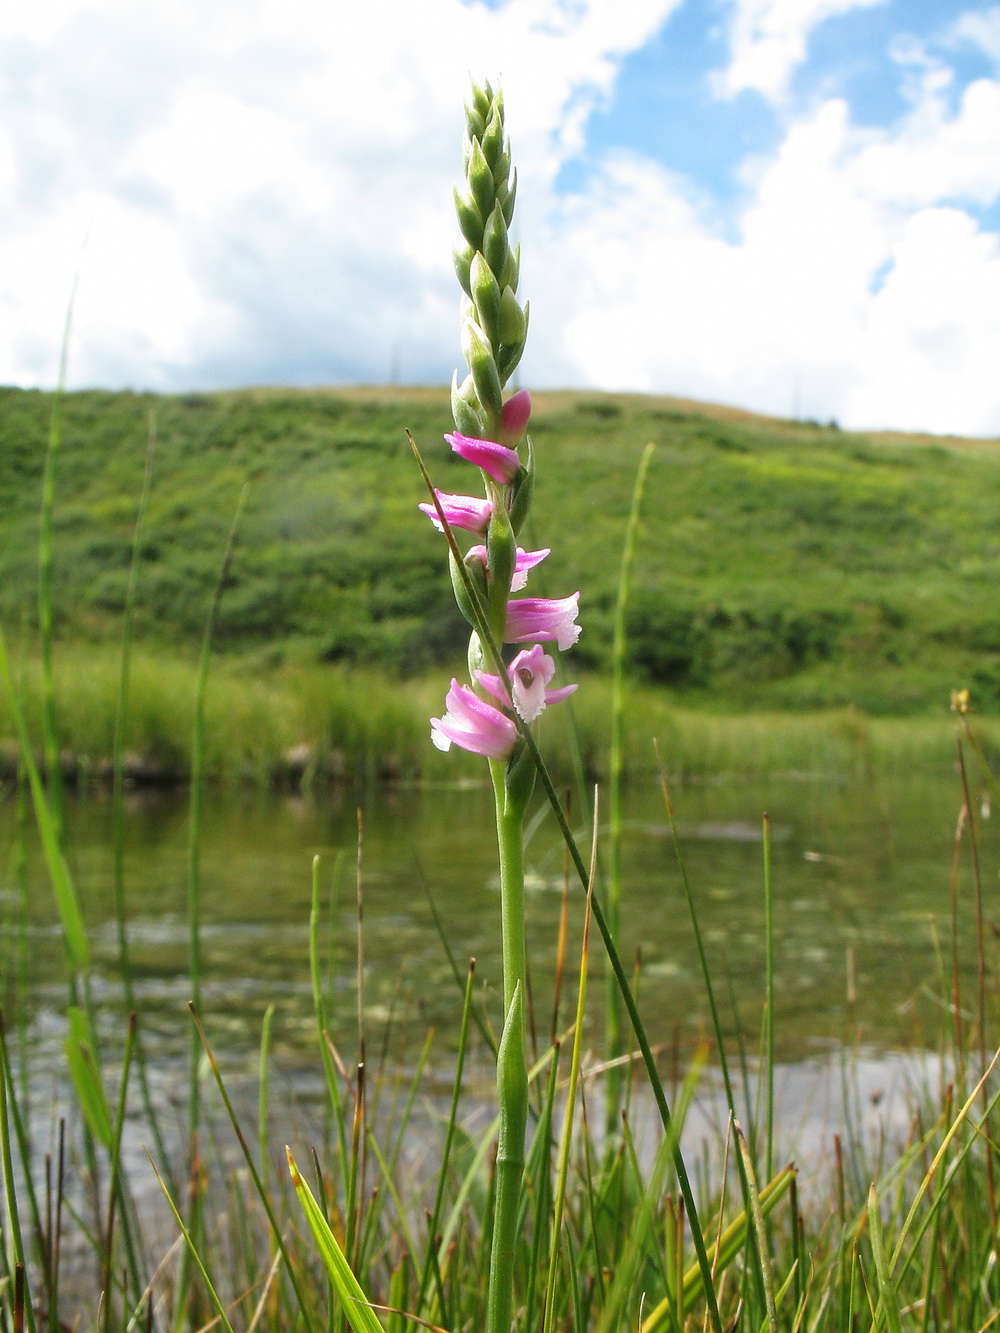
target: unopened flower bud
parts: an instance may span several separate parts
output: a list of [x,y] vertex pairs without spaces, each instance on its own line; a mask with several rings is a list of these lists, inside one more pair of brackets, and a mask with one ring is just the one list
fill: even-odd
[[489,114],[491,105],[494,100],[493,90],[488,80],[482,88],[474,84],[472,88],[472,106],[466,106],[467,117],[471,110],[475,112],[484,123]]
[[493,208],[495,191],[492,172],[477,139],[473,141],[467,172],[467,179],[480,216],[485,219]]
[[497,346],[503,341],[513,341],[503,336],[503,330],[506,326],[503,313],[504,308],[499,285],[482,253],[476,252],[470,265],[470,295],[475,304],[478,322],[485,332],[492,345]]
[[[503,191],[501,200],[505,220],[509,228],[511,223],[514,209],[517,183],[517,173],[515,168],[513,174]],[[501,192],[497,191],[498,197],[501,197]]]
[[488,215],[483,231],[482,249],[485,259],[491,270],[498,279],[503,275],[506,266],[509,250],[508,227],[499,202]]
[[488,555],[489,586],[491,619],[497,639],[502,637],[504,625],[504,613],[515,571],[517,558],[516,542],[507,511],[501,503],[493,507],[487,531],[486,543]]
[[486,122],[485,118],[489,111],[488,102],[481,102],[477,96],[472,106],[466,105],[465,109],[466,115],[467,132],[471,140],[478,138],[485,132]]
[[502,410],[501,419],[500,443],[510,448],[516,448],[526,429],[531,414],[531,400],[528,390],[520,390],[505,402]]
[[480,141],[483,154],[491,170],[491,174],[495,173],[503,147],[503,123],[495,108]]
[[[453,552],[449,550],[449,567],[454,595],[459,609],[466,621],[473,627],[478,623],[476,608],[469,593]],[[480,561],[466,559],[463,563],[480,597],[480,604],[485,608],[488,603],[488,589],[485,569]]]
[[[502,410],[502,388],[497,366],[489,341],[483,331],[474,320],[465,319],[462,330],[462,343],[463,353],[472,375],[479,400],[491,420],[498,420]],[[494,430],[487,430],[484,437],[492,437]]]
[[472,294],[471,287],[470,270],[473,257],[478,253],[472,246],[467,243],[463,246],[453,248],[453,261],[456,275],[465,293],[471,298]]
[[459,432],[475,438],[482,438],[488,433],[486,417],[481,408],[472,375],[468,374],[460,386],[458,382],[457,371],[453,375],[451,394],[451,406],[453,419]]
[[502,383],[506,384],[521,359],[526,339],[529,315],[529,303],[525,302],[522,312],[524,324],[520,338],[514,343],[510,345],[503,345],[497,359],[497,369]]
[[514,247],[508,249],[503,271],[498,280],[502,288],[508,286],[516,293],[519,280],[520,254],[520,242]]
[[499,328],[499,342],[507,346],[514,346],[524,342],[526,331],[526,318],[516,299],[512,289],[509,285],[504,288],[499,304],[498,324]]
[[529,435],[526,440],[526,457],[522,459],[522,466],[513,481],[509,509],[510,520],[515,536],[520,533],[532,503],[535,477],[535,463],[533,446]]
[[471,196],[461,193],[456,185],[453,190],[454,205],[460,228],[465,239],[473,249],[480,249],[483,239],[483,219],[474,201]]

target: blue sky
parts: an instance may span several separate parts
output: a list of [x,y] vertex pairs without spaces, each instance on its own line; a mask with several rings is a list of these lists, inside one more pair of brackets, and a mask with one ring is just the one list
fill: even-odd
[[468,74],[502,76],[521,186],[517,228],[524,250],[521,294],[531,298],[532,328],[521,377],[528,387],[570,386],[678,394],[857,426],[1000,434],[1000,4],[958,0],[427,0],[146,0],[13,0],[0,13],[0,383],[52,384],[68,293],[79,275],[69,370],[71,384],[180,390],[260,383],[447,382],[460,356],[450,203]]

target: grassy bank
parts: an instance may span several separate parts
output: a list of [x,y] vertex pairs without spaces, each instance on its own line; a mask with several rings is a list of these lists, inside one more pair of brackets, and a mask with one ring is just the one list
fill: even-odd
[[[773,420],[672,399],[568,393],[537,395],[532,432],[543,467],[532,522],[554,551],[532,580],[541,595],[584,588],[584,633],[573,660],[598,674],[608,665],[618,557],[638,459],[647,440],[656,445],[646,489],[629,623],[629,654],[635,679],[667,689],[681,706],[763,711],[853,707],[879,714],[929,714],[945,707],[950,689],[969,685],[981,710],[1000,711],[1000,619],[993,590],[1000,551],[1000,450],[996,442],[850,434],[829,426]],[[441,439],[450,422],[446,394],[436,390],[258,391],[175,397],[88,392],[68,395],[55,481],[54,620],[57,637],[67,644],[116,642],[128,577],[133,525],[151,426],[155,432],[153,484],[144,532],[135,612],[137,637],[154,655],[167,643],[195,650],[239,491],[250,478],[249,496],[215,638],[221,652],[265,668],[322,662],[413,677],[452,663],[461,634],[438,539],[416,509],[422,490],[403,432],[411,427],[442,490],[462,489],[465,475]],[[36,613],[39,494],[52,399],[43,393],[0,390],[0,617],[8,633],[30,640]]]
[[[217,661],[210,676],[206,704],[205,773],[211,781],[256,783],[388,778],[449,780],[482,774],[476,759],[458,750],[444,756],[430,744],[428,717],[441,714],[447,681],[444,672],[401,681],[385,671],[340,665],[288,664],[261,671],[256,660],[231,657]],[[627,693],[625,771],[634,778],[655,773],[654,739],[673,778],[698,778],[720,774],[761,774],[947,771],[954,762],[954,717],[946,711],[928,718],[877,718],[849,708],[819,712],[761,712],[730,714],[680,706],[662,690],[636,683]],[[145,648],[133,657],[128,714],[124,736],[128,772],[137,781],[184,780],[188,776],[197,681],[196,663]],[[67,772],[100,778],[110,772],[121,660],[113,647],[61,647],[55,662],[56,709]],[[541,725],[542,746],[559,778],[566,779],[581,767],[590,779],[608,776],[611,687],[603,676],[587,676],[571,707],[551,711]],[[41,671],[35,659],[21,664],[19,678],[34,736],[41,735]],[[981,717],[972,722],[985,752],[1000,755],[1000,719]],[[0,696],[0,737],[14,734],[7,700]],[[17,749],[7,742],[8,773]]]

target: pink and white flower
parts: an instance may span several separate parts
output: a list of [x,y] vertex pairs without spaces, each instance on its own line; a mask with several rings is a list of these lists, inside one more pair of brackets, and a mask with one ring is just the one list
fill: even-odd
[[468,685],[460,685],[453,677],[446,699],[446,712],[444,718],[431,718],[431,738],[434,745],[442,751],[448,751],[453,743],[466,750],[498,760],[506,760],[513,750],[518,738],[517,728],[512,720],[497,708],[478,697]]
[[578,614],[580,592],[563,599],[513,599],[508,602],[504,635],[504,641],[510,643],[522,643],[534,640],[555,641],[560,650],[566,650],[577,642],[582,628],[575,622]]
[[[522,651],[513,659],[508,668],[514,707],[521,718],[527,723],[534,721],[548,705],[562,701],[578,688],[576,683],[550,690],[547,685],[555,673],[555,662],[538,644]],[[476,671],[476,677],[480,685],[504,704],[509,705],[511,700],[502,677]]]
[[[435,489],[435,493],[450,527],[469,531],[481,536],[485,534],[493,507],[492,503],[489,499],[460,495],[445,494]],[[435,506],[429,503],[422,503],[417,507],[429,517],[439,532],[444,530]]]
[[[511,584],[511,592],[521,591],[526,585],[528,572],[542,562],[551,553],[551,548],[544,548],[537,551],[527,551],[517,546],[515,569]],[[466,558],[474,557],[480,560],[486,567],[488,563],[488,553],[485,545],[474,545],[468,549]]]
[[483,440],[456,433],[445,435],[445,439],[459,456],[481,468],[500,484],[509,484],[514,478],[521,466],[520,460],[515,450],[489,440]]

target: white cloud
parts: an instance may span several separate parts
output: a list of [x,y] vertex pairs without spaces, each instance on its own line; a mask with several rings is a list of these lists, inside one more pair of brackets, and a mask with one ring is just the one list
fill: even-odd
[[1000,238],[982,229],[955,200],[990,202],[1000,197],[1000,88],[984,82],[971,86],[954,117],[921,103],[894,131],[862,131],[852,127],[845,103],[833,100],[791,126],[779,151],[762,172],[736,241],[721,239],[686,201],[683,185],[645,158],[612,156],[586,196],[566,202],[528,273],[539,309],[560,314],[539,316],[532,372],[547,380],[694,395],[780,413],[839,419],[846,425],[1000,434]]
[[992,58],[996,65],[1000,68],[1000,6],[994,6],[988,9],[968,11],[960,15],[953,26],[951,35],[954,39],[971,42]]
[[23,0],[20,18],[0,27],[0,169],[8,184],[0,241],[5,260],[0,289],[8,334],[0,345],[0,380],[23,382],[52,381],[69,276],[88,228],[71,372],[73,381],[177,386],[192,379],[349,378],[383,374],[398,344],[405,376],[443,378],[458,349],[449,248],[455,231],[449,202],[469,77],[502,74],[527,205],[543,196],[567,154],[579,149],[588,112],[610,94],[622,57],[654,34],[678,0],[634,0],[623,10],[611,0],[510,0],[501,11],[459,0],[373,0],[363,7],[317,0],[152,0],[140,7],[127,0],[46,0],[38,7]]
[[726,68],[717,72],[713,80],[714,89],[719,96],[730,97],[746,89],[754,90],[773,102],[782,102],[794,69],[806,59],[809,34],[820,24],[831,17],[859,8],[880,4],[885,0],[731,0],[728,27],[730,62]]
[[[974,219],[1000,198],[1000,81],[980,78],[954,100],[949,66],[916,50],[906,57],[912,106],[889,130],[860,130],[835,98],[788,122],[780,149],[746,173],[747,203],[734,234],[724,239],[683,181],[639,154],[609,154],[578,194],[555,191],[560,166],[584,148],[588,114],[611,98],[623,58],[657,32],[679,0],[509,0],[500,10],[458,0],[374,0],[362,11],[320,0],[147,0],[49,0],[19,25],[0,19],[0,381],[52,384],[66,299],[81,266],[70,382],[179,389],[254,382],[325,382],[384,379],[398,353],[403,379],[444,382],[459,357],[450,204],[468,75],[502,74],[520,186],[517,229],[525,244],[523,291],[533,303],[524,382],[673,392],[857,424],[1000,433],[1000,307],[998,238]],[[742,46],[735,42],[730,84],[779,95],[813,27],[845,0],[741,0]],[[956,21],[953,40],[992,42],[992,9]]]

